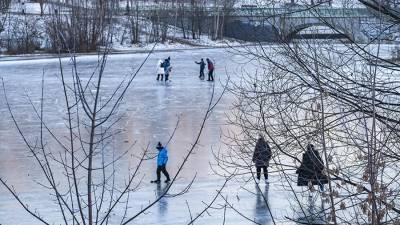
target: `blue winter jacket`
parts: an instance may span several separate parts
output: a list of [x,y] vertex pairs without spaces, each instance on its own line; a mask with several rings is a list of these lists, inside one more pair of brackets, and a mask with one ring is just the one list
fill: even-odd
[[168,160],[168,149],[167,151],[166,147],[162,147],[164,148],[160,150],[157,157],[157,166],[161,166],[166,165],[166,164]]
[[167,59],[166,59],[163,64],[165,74],[166,73],[170,72],[168,70],[170,66],[170,61]]

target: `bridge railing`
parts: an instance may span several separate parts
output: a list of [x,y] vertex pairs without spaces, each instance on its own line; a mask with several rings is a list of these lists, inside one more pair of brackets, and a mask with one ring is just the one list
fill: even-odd
[[255,16],[277,16],[296,17],[300,18],[317,17],[338,17],[342,18],[355,17],[371,17],[371,13],[368,9],[364,8],[322,8],[318,7],[314,8],[307,8],[297,7],[295,8],[261,8],[241,10],[239,9],[235,9],[232,14],[236,16],[244,16],[248,15]]
[[[274,8],[270,7],[254,8],[234,8],[228,9],[231,16],[242,17],[269,17],[280,16],[301,18],[316,17],[337,17],[341,18],[366,17],[371,17],[371,12],[366,8],[343,8],[321,7],[301,7],[282,7]],[[186,13],[198,12],[200,11],[204,13],[209,16],[223,13],[225,9],[221,8],[210,7],[194,8],[186,6],[182,7],[170,6],[156,6],[140,6],[139,13],[143,15],[150,14],[156,12],[162,12],[173,15],[182,10]],[[118,10],[120,14],[127,13],[126,9],[122,8]],[[131,11],[135,11],[134,7]]]
[[[164,16],[167,15],[173,16],[183,10],[187,14],[200,12],[207,16],[220,15],[228,10],[229,10],[229,15],[235,17],[278,17],[301,18],[319,17],[326,18],[361,18],[359,17],[369,18],[374,15],[366,8],[344,8],[320,7],[306,7],[302,6],[288,7],[260,7],[238,8],[232,8],[228,9],[211,7],[206,7],[194,8],[186,5],[182,7],[180,7],[169,5],[139,5],[138,11],[141,16],[149,16],[162,13]],[[128,12],[125,6],[114,10],[114,15],[136,14],[136,9],[134,5]],[[62,6],[59,10],[59,14],[68,14],[74,6],[65,4],[58,6]],[[87,8],[88,12],[95,9]],[[78,10],[83,7],[77,7]]]

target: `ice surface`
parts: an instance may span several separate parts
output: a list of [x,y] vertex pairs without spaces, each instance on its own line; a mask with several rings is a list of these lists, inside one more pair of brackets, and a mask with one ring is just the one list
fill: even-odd
[[[243,71],[253,71],[258,68],[251,63],[242,64],[246,61],[243,57],[230,52],[226,49],[194,50],[163,52],[153,54],[143,68],[126,95],[120,110],[124,115],[120,127],[125,131],[115,139],[115,146],[120,151],[136,141],[137,143],[132,151],[136,154],[147,145],[154,146],[158,140],[166,143],[180,117],[180,123],[175,135],[168,146],[170,157],[168,168],[171,175],[175,174],[183,157],[195,139],[212,91],[212,83],[198,80],[198,66],[193,61],[208,57],[215,61],[216,71],[216,94],[220,93],[227,74],[233,79],[238,79],[238,74]],[[178,197],[163,199],[131,224],[184,224],[190,221],[189,206],[193,216],[200,212],[213,197],[224,181],[221,177],[215,175],[210,167],[214,160],[211,149],[222,149],[226,147],[221,142],[221,135],[230,128],[224,115],[229,112],[232,96],[226,95],[210,117],[200,140],[200,144],[171,189],[171,193],[178,193],[186,187],[192,178],[196,176],[193,186],[187,194]],[[0,75],[4,80],[10,103],[23,130],[32,138],[38,135],[38,122],[25,95],[30,95],[35,104],[39,104],[41,77],[44,72],[45,79],[45,120],[56,133],[61,135],[65,133],[63,99],[60,89],[58,58],[48,59],[8,61],[0,61]],[[44,180],[38,167],[24,145],[11,120],[2,94],[0,100],[0,176],[14,186],[16,190],[31,208],[35,209],[52,222],[59,224],[61,217],[54,202],[50,200],[50,194],[35,182]],[[245,183],[233,180],[229,182],[223,193],[243,215],[262,224],[272,224],[272,219],[264,203],[262,193],[267,198],[277,224],[290,224],[284,216],[294,216],[288,201],[288,193],[282,189],[278,176],[272,175],[268,191],[261,184],[261,190],[257,189],[253,182]],[[147,54],[110,55],[105,74],[105,95],[117,85],[124,75],[138,67]],[[142,187],[132,195],[129,214],[133,214],[163,191],[164,185],[153,185],[148,182],[154,178],[155,164],[154,159],[145,162],[140,174],[143,179]],[[0,186],[0,225],[31,225],[36,223],[16,202],[3,186]],[[172,82],[168,84],[156,81],[155,68],[156,61],[170,56],[173,68],[171,78]],[[223,224],[224,210],[210,209],[196,224]],[[98,56],[78,56],[78,70],[84,77],[91,73]],[[247,219],[227,207],[225,216],[226,224],[251,224]],[[122,159],[117,177],[122,184],[126,179],[128,168],[135,164],[135,160],[128,156]],[[70,72],[70,62],[68,58],[62,59],[66,75]],[[221,198],[213,205],[218,208],[225,207]],[[119,211],[112,218],[113,224],[120,224],[115,219],[123,213]]]

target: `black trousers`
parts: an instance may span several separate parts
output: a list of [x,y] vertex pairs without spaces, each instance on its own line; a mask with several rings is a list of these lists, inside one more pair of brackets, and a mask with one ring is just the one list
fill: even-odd
[[268,179],[268,171],[266,166],[256,166],[256,171],[257,179],[259,180],[261,176],[261,169],[263,169],[264,174],[264,178],[267,179]]
[[210,81],[214,81],[213,72],[213,70],[212,70],[208,72],[208,80]]
[[156,169],[157,176],[157,180],[160,180],[161,176],[161,171],[164,174],[167,180],[170,180],[170,178],[165,165],[161,166],[157,166],[157,171]]
[[199,78],[204,79],[204,69],[199,71],[201,72],[200,73]]
[[157,81],[160,80],[160,76],[161,77],[161,81],[163,81],[163,74],[158,74],[157,77]]
[[165,75],[165,81],[168,81],[169,79],[169,74],[167,72]]

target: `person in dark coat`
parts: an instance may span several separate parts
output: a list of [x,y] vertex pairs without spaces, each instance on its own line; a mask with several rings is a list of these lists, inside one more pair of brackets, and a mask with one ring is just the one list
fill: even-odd
[[164,60],[163,66],[164,68],[165,81],[166,83],[169,79],[169,76],[171,71],[171,67],[170,58],[169,56],[168,58]]
[[268,180],[268,171],[267,169],[269,165],[269,161],[270,161],[272,155],[270,147],[263,137],[264,136],[260,135],[257,141],[254,152],[252,160],[254,163],[256,168],[256,172],[257,178],[256,182],[260,181],[261,174],[261,170],[263,170],[264,174],[265,181],[267,184]]
[[214,77],[213,74],[214,70],[214,66],[211,60],[207,58],[206,61],[207,61],[208,69],[208,80],[206,81],[214,81]]
[[204,71],[206,63],[204,61],[202,57],[200,62],[195,61],[195,63],[200,65],[200,73],[199,77],[202,81],[204,78]]
[[300,166],[297,170],[296,173],[298,174],[298,178],[297,185],[300,186],[308,186],[308,185],[310,181],[312,185],[319,185],[323,190],[323,184],[329,183],[328,182],[327,177],[323,174],[324,166],[322,158],[320,156],[318,151],[314,149],[314,145],[312,144],[308,144],[306,152],[303,154],[302,161]]
[[157,158],[157,168],[156,172],[157,176],[157,180],[154,180],[150,182],[153,183],[160,183],[161,173],[162,172],[165,176],[166,178],[165,183],[167,183],[170,181],[170,177],[166,169],[166,165],[168,160],[168,152],[167,148],[162,146],[161,142],[158,142],[157,147],[155,148],[157,148],[159,152]]

